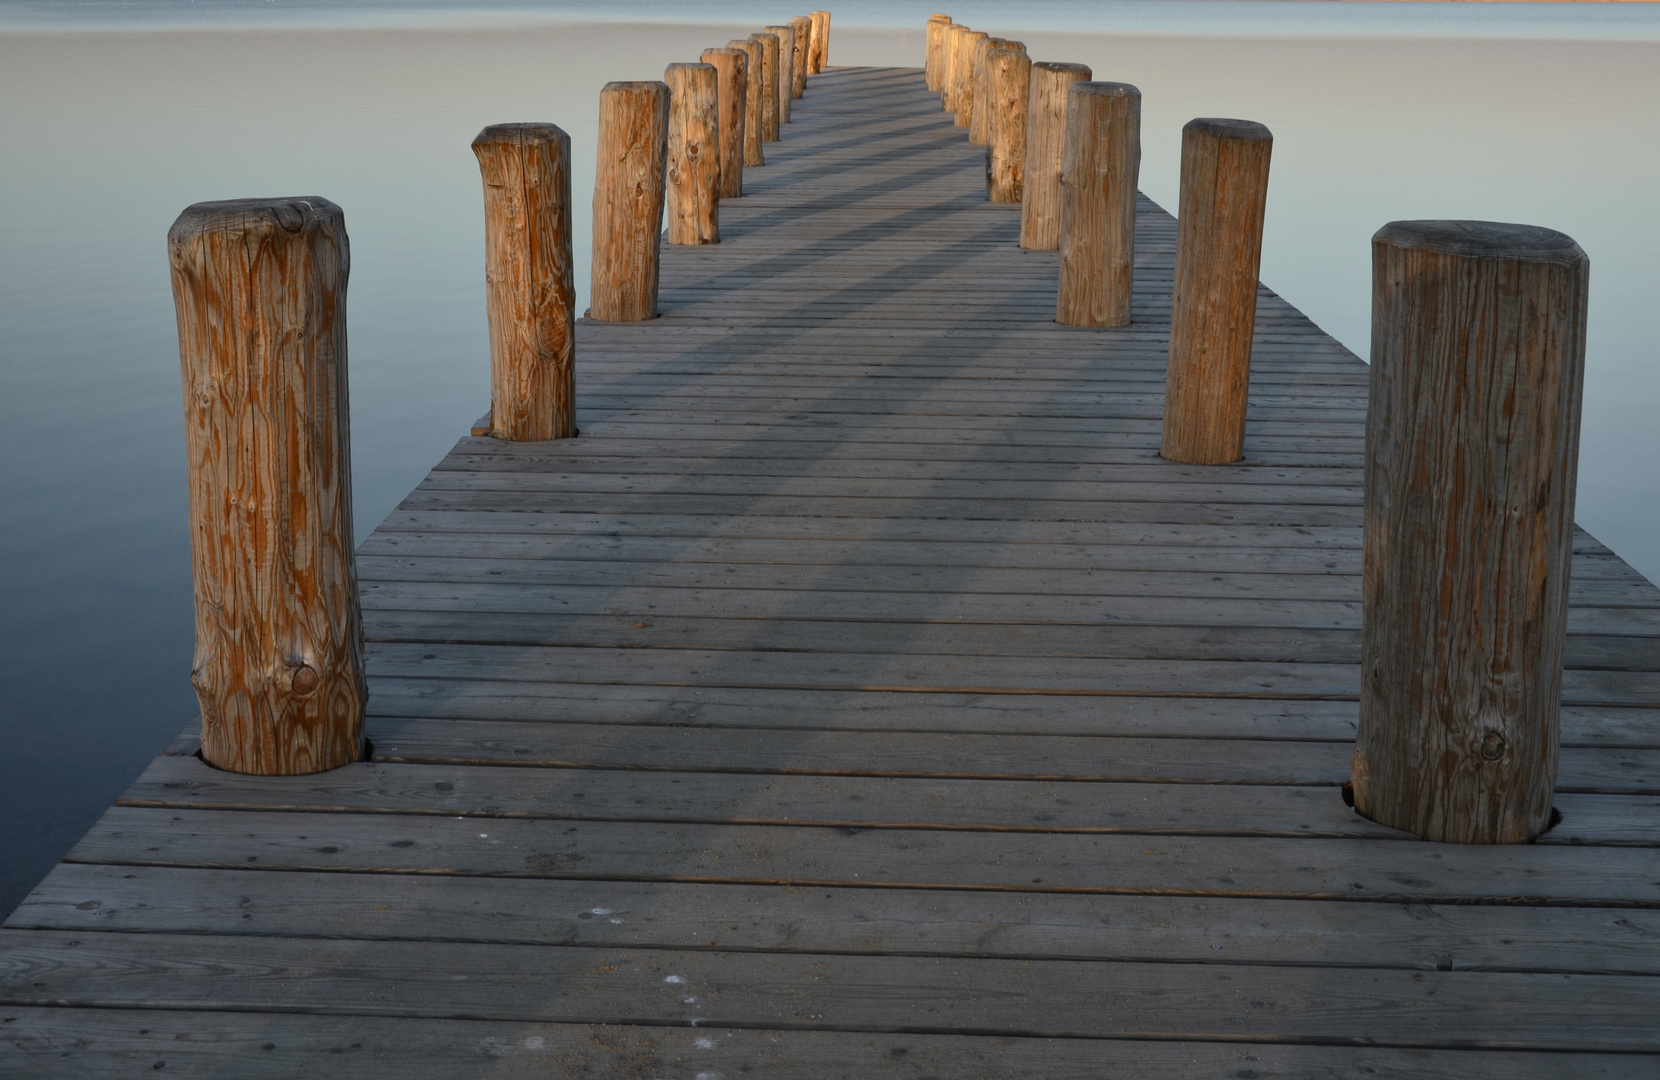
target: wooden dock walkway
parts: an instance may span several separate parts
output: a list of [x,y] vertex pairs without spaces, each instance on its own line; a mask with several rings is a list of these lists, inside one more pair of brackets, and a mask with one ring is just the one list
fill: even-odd
[[1017,249],[1018,207],[986,203],[982,159],[912,70],[849,68],[818,75],[742,200],[723,205],[721,246],[665,248],[661,320],[579,327],[579,439],[528,445],[465,437],[359,551],[369,652],[372,761],[313,776],[261,779],[210,770],[183,740],[158,760],[0,930],[0,1076],[715,1078],[1660,1077],[1660,591],[1583,533],[1575,554],[1557,827],[1534,845],[1464,847],[1419,842],[1359,818],[1341,800],[1357,714],[1365,365],[1274,294],[1261,293],[1246,462],[1190,468],[1157,457],[1174,248],[1173,219],[1142,201],[1133,326],[1089,331],[1053,323],[1057,255]]

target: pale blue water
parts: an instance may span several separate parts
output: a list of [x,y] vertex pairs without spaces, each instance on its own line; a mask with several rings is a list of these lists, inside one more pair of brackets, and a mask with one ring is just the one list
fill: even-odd
[[[344,206],[353,246],[349,337],[358,531],[370,531],[486,405],[480,182],[467,143],[482,125],[507,120],[552,119],[574,136],[579,214],[591,183],[595,94],[606,80],[658,77],[664,64],[794,12],[759,2],[456,3],[297,0],[0,0],[0,599],[0,911],[9,910],[195,711],[188,680],[191,624],[177,353],[162,236],[179,209],[195,200],[265,194],[321,193]],[[1193,115],[1238,115],[1266,122],[1276,134],[1263,278],[1364,356],[1369,302],[1367,237],[1386,220],[1403,217],[1482,217],[1544,224],[1573,234],[1593,257],[1593,295],[1579,519],[1652,578],[1660,567],[1660,383],[1650,322],[1660,246],[1660,9],[1653,5],[1206,2],[836,3],[834,63],[920,64],[923,20],[932,9],[1025,40],[1035,57],[1091,63],[1097,77],[1136,82],[1144,92],[1144,188],[1173,206],[1179,126]],[[577,256],[586,257],[586,221],[578,218]]]

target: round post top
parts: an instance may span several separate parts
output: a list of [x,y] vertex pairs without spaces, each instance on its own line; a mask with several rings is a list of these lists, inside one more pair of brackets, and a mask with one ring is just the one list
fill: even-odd
[[1073,95],[1087,95],[1105,97],[1126,97],[1139,99],[1141,95],[1139,89],[1132,84],[1100,81],[1079,81],[1070,87],[1069,93]]
[[1272,134],[1266,126],[1257,122],[1239,119],[1199,117],[1189,121],[1184,127],[1184,132],[1189,131],[1209,135],[1215,138],[1246,141],[1272,141]]
[[1589,259],[1582,248],[1568,235],[1552,229],[1531,225],[1474,220],[1404,220],[1387,223],[1373,237],[1374,243],[1422,250],[1456,257],[1509,259],[1572,266]]

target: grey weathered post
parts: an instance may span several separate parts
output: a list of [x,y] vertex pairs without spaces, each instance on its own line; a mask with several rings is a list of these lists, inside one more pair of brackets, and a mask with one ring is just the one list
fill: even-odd
[[1064,148],[1069,90],[1073,83],[1090,80],[1092,72],[1086,65],[1040,61],[1031,64],[1024,170],[1020,246],[1027,249],[1054,250],[1059,248],[1061,203],[1061,171]]
[[1076,326],[1113,327],[1129,325],[1135,246],[1136,201],[1140,156],[1139,124],[1140,94],[1136,87],[1123,83],[1079,82],[1070,87],[1062,178],[1060,261],[1056,322]]
[[1264,125],[1244,120],[1200,118],[1186,124],[1183,134],[1176,261],[1161,454],[1167,459],[1193,464],[1221,464],[1239,460],[1243,454],[1250,363],[1272,136]]
[[660,238],[664,216],[669,99],[669,89],[662,81],[610,82],[601,91],[596,175],[594,197],[590,316],[601,321],[643,321],[656,317],[659,278]]
[[1361,698],[1352,780],[1356,808],[1374,820],[1431,840],[1470,843],[1528,842],[1549,827],[1556,770],[1586,332],[1589,261],[1577,244],[1562,233],[1530,226],[1467,221],[1404,221],[1388,224],[1373,237],[1373,332],[1366,448]]
[[566,133],[552,124],[502,124],[485,128],[472,143],[483,181],[486,229],[486,293],[491,349],[491,408],[487,429],[474,431],[510,441],[541,441],[575,436],[574,379],[574,288],[571,227],[570,139]]
[[777,110],[780,125],[791,123],[791,104],[793,100],[794,74],[794,52],[795,32],[792,27],[780,25],[764,27],[764,32],[773,34],[779,42],[778,63],[778,72],[776,80]]
[[341,208],[318,197],[199,203],[187,208],[168,231],[168,246],[183,374],[196,643],[192,676],[202,714],[201,750],[206,762],[227,770],[266,775],[310,774],[361,760],[366,689],[353,542],[345,307],[349,249]]

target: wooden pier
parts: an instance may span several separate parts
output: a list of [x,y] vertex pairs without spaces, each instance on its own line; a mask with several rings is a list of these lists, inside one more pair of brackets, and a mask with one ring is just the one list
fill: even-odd
[[1429,844],[1368,822],[1342,801],[1357,719],[1365,365],[1273,292],[1260,292],[1244,463],[1205,468],[1158,457],[1176,231],[1170,215],[1141,199],[1131,326],[1103,331],[1054,323],[1057,253],[1017,248],[1020,206],[986,202],[984,159],[911,69],[837,68],[815,76],[778,142],[721,211],[720,245],[664,247],[659,320],[578,326],[578,438],[537,444],[464,437],[358,552],[368,650],[371,761],[305,777],[249,777],[208,768],[187,736],[157,760],[0,930],[0,1076],[365,1078],[1298,1077],[1650,1077],[1660,1076],[1660,591],[1583,532],[1574,549],[1557,826],[1532,845]]

